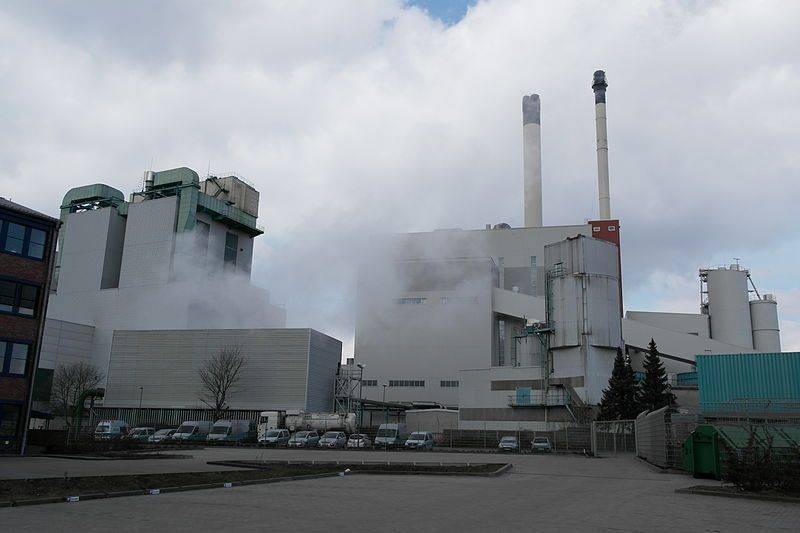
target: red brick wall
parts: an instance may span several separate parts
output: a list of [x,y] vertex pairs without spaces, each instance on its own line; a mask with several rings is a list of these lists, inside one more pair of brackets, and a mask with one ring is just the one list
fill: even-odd
[[35,341],[38,333],[38,319],[20,317],[6,314],[0,314],[0,337],[10,338],[20,340]]
[[23,401],[27,400],[27,379],[23,377],[18,377],[0,376],[0,399],[5,400]]
[[0,271],[3,275],[17,278],[23,280],[44,284],[46,280],[47,272],[47,262],[34,260],[5,253],[0,252]]

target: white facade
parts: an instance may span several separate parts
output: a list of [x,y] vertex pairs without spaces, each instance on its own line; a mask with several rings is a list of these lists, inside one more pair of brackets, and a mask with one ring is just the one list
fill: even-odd
[[231,390],[229,405],[231,409],[276,410],[297,409],[328,412],[332,409],[335,375],[341,356],[341,342],[312,329],[229,329],[197,330],[176,330],[114,331],[104,407],[137,407],[140,397],[144,408],[209,408],[201,399],[202,389],[198,371],[204,363],[222,349],[238,347],[245,361],[241,379]]
[[459,371],[497,366],[525,366],[540,362],[541,357],[534,342],[517,343],[513,337],[525,328],[526,321],[540,321],[545,319],[544,245],[578,235],[591,235],[591,225],[475,230],[448,230],[376,237],[370,244],[370,252],[360,265],[357,301],[355,347],[356,361],[366,364],[364,395],[368,399],[383,400],[383,383],[391,385],[386,388],[386,400],[393,402],[433,402],[448,406],[459,405]]

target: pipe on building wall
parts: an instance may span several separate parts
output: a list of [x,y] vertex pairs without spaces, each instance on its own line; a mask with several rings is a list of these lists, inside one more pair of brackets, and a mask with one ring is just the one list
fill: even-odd
[[541,160],[541,135],[540,112],[540,98],[538,94],[523,97],[522,107],[523,113],[523,156],[524,178],[524,227],[542,227],[543,223],[542,212],[542,183]]
[[599,208],[600,219],[607,220],[611,218],[609,176],[606,101],[605,94],[608,85],[604,71],[599,70],[594,72],[592,87],[594,91],[595,99],[596,129],[598,176]]

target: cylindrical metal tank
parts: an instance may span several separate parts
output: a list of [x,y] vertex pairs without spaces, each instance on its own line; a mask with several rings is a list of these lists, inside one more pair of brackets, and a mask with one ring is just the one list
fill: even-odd
[[753,341],[747,281],[748,271],[741,269],[736,265],[732,265],[730,269],[711,269],[707,271],[708,310],[711,333],[711,338],[717,341],[749,349],[753,349]]
[[760,352],[775,353],[781,352],[779,325],[777,311],[777,303],[771,294],[765,294],[763,299],[750,301],[750,311],[752,327],[753,347]]

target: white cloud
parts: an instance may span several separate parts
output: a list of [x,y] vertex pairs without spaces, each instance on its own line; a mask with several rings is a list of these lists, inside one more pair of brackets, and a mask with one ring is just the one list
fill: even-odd
[[[11,52],[0,58],[4,89],[0,94],[4,127],[0,134],[0,191],[21,203],[54,214],[67,188],[101,180],[128,192],[140,184],[141,171],[187,165],[198,170],[237,170],[255,183],[262,193],[261,220],[269,232],[257,245],[254,278],[287,305],[292,325],[309,325],[345,339],[352,335],[353,252],[365,233],[459,226],[478,229],[488,222],[522,223],[521,96],[535,91],[542,95],[545,220],[549,224],[576,223],[597,213],[591,72],[604,67],[610,79],[608,101],[613,213],[621,218],[626,299],[672,310],[695,311],[696,269],[731,253],[768,266],[774,248],[800,249],[792,218],[800,192],[800,162],[795,145],[800,122],[799,4],[792,2],[607,2],[603,3],[503,1],[479,2],[458,24],[447,26],[398,1],[353,2],[160,2],[128,4],[11,2],[0,7],[0,47]],[[791,269],[775,268],[773,274],[754,273],[765,286],[797,288]],[[786,314],[781,302],[781,317],[797,321],[800,313]],[[783,261],[800,259],[793,250],[782,255]]]

